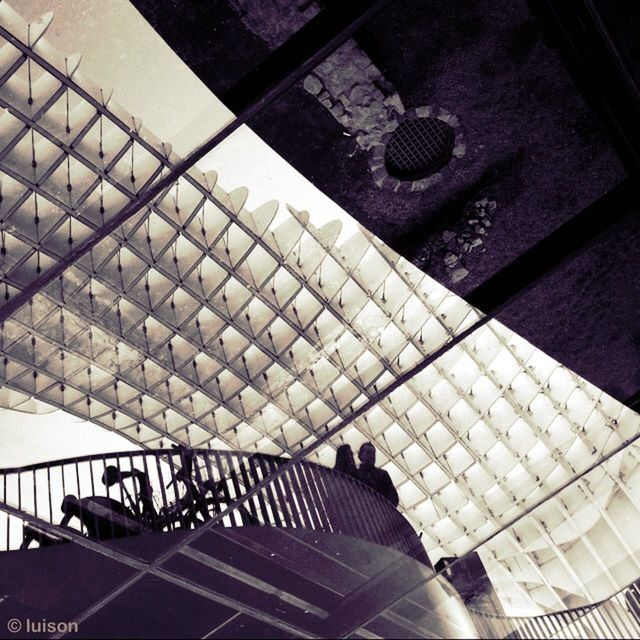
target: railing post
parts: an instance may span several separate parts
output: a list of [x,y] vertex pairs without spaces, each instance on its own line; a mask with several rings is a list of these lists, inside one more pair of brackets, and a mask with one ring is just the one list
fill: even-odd
[[[211,463],[211,451],[205,451],[203,454],[208,477],[208,487],[210,487],[206,490],[211,492],[213,502],[212,515],[215,514],[220,513],[221,509],[218,492],[216,489],[217,480],[215,479]],[[205,490],[204,495],[206,500],[207,493]],[[221,478],[220,470],[218,474]]]
[[[246,459],[244,455],[236,454],[236,458],[238,463],[238,469],[240,472],[245,491],[245,492],[252,488],[252,484],[247,474]],[[256,496],[254,496],[247,501],[251,512],[251,514],[256,521],[256,524],[260,522],[256,505],[256,499],[257,497],[258,506],[262,509],[264,503],[261,499],[260,491]],[[237,478],[237,471],[236,476]]]
[[[260,495],[261,504],[263,512],[263,519],[266,524],[278,526],[283,526],[278,511],[271,484],[268,484]],[[250,472],[252,476],[255,486],[261,481],[257,470],[258,462],[255,456],[250,456],[248,460]]]
[[[53,523],[52,499],[51,494],[51,482],[50,465],[48,464],[46,465],[47,483],[47,497],[49,509],[49,522]],[[5,501],[6,503],[6,498]]]
[[[165,517],[168,515],[168,500],[166,492],[165,480],[163,475],[162,468],[160,461],[159,453],[155,453],[155,459],[156,467],[162,500],[162,505],[164,509]],[[166,525],[169,530],[174,530],[175,528],[174,523],[167,521],[167,525]]]
[[[287,527],[294,527],[294,522],[292,514],[289,509],[289,505],[286,497],[281,478],[278,478],[268,486],[273,486],[277,498],[276,505],[279,505],[279,509]],[[274,458],[268,457],[260,461],[267,467],[268,474],[272,473],[276,470],[278,465]]]
[[310,524],[306,528],[314,529],[318,529],[318,521],[313,502],[310,498],[309,493],[301,469],[303,462],[291,467],[290,471],[292,483],[298,501],[302,508],[302,515],[305,521]]
[[[220,452],[214,449],[213,454],[216,460],[216,464],[220,475],[219,485],[222,491],[225,500],[228,506],[232,504],[232,499],[229,491],[227,475],[232,469],[228,458],[225,457],[226,469]],[[228,516],[232,526],[237,526],[237,521],[240,516],[235,510],[231,510]],[[242,520],[240,518],[240,524],[242,524]]]

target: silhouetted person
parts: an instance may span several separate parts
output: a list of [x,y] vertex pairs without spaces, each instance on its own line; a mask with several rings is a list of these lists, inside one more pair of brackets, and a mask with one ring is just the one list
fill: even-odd
[[[131,509],[136,518],[145,523],[151,525],[157,518],[153,502],[153,491],[146,474],[135,468],[129,471],[122,471],[116,466],[111,465],[106,467],[101,479],[103,484],[108,488],[116,484],[120,485],[124,494],[128,501]],[[134,478],[134,486],[135,498],[133,498],[124,483],[127,478]]]
[[376,454],[376,450],[373,444],[366,442],[360,447],[359,454],[359,458],[361,462],[358,472],[359,479],[381,495],[397,507],[399,502],[398,494],[389,475],[386,471],[375,466]]
[[353,452],[350,445],[344,444],[337,448],[334,469],[341,472],[356,478],[359,478],[358,470],[355,461]]

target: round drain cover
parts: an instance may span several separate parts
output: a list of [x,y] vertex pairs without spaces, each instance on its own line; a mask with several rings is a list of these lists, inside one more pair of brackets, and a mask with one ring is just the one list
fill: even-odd
[[455,137],[453,128],[440,119],[427,117],[416,117],[407,120],[403,120],[395,130],[386,146],[385,155],[385,164],[388,174],[400,180],[419,180],[435,173],[450,161]]

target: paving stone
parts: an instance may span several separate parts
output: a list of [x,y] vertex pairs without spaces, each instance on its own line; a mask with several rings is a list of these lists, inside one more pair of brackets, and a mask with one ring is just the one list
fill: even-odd
[[422,106],[417,108],[416,108],[415,112],[417,117],[427,117],[431,116],[432,112],[432,108],[429,106]]
[[320,93],[323,87],[322,83],[315,75],[309,75],[304,78],[303,86],[310,94],[316,95]]
[[444,261],[447,266],[450,267],[454,266],[459,260],[459,257],[455,254],[454,254],[450,252],[445,255]]
[[445,114],[440,117],[441,120],[448,124],[452,127],[457,127],[459,123],[458,119],[455,115],[451,114]]
[[331,56],[317,66],[314,71],[319,75],[327,75],[331,73],[334,69],[334,65],[331,60],[332,56]]
[[362,104],[367,104],[371,102],[371,98],[370,91],[368,91],[368,88],[362,85],[355,85],[351,90],[349,96],[352,102],[356,103],[357,105]]
[[379,160],[384,158],[386,151],[384,145],[379,145],[374,148],[372,155],[373,160]]
[[399,95],[395,92],[387,96],[384,100],[384,104],[388,106],[397,112],[397,113],[402,114],[406,111]]
[[464,279],[469,275],[469,271],[464,267],[460,267],[454,271],[451,275],[451,282],[454,284]]
[[384,167],[380,167],[372,171],[372,174],[376,180],[379,179],[381,180],[388,175],[387,171]]
[[341,102],[338,102],[334,103],[331,109],[332,114],[337,118],[341,118],[345,113],[345,109],[343,104]]
[[452,152],[452,154],[456,157],[460,158],[461,157],[465,154],[466,150],[466,145],[457,145],[459,146],[455,146]]

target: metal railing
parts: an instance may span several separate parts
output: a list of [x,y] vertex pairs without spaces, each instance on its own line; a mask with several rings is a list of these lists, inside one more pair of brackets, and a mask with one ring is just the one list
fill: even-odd
[[469,606],[468,610],[475,625],[482,637],[531,640],[542,638],[580,638],[609,639],[627,638],[632,639],[640,637],[640,583],[636,581],[608,599],[589,605],[540,615],[521,617],[497,615],[479,610]]
[[267,455],[228,451],[176,449],[93,455],[0,470],[0,499],[7,508],[3,511],[0,503],[0,551],[56,544],[64,541],[64,531],[46,525],[57,525],[77,531],[97,541],[200,526],[228,509],[218,524],[225,526],[269,525],[317,530],[348,535],[396,549],[426,564],[430,562],[416,532],[400,513],[383,497],[353,477],[305,460],[290,466],[278,477],[258,489],[256,493],[239,505],[234,503],[284,464],[288,459]]
[[[272,526],[311,529],[347,535],[395,549],[430,566],[428,558],[417,534],[405,519],[387,500],[352,476],[306,461],[290,466],[278,477],[260,487],[256,486],[281,467],[288,459],[263,454],[179,448],[175,449],[92,455],[0,471],[0,551],[65,543],[65,530],[71,530],[99,541],[198,527],[226,511],[217,524],[221,526]],[[481,637],[512,638],[640,638],[640,588],[636,582],[606,600],[595,604],[537,616],[519,617],[497,615],[469,606],[468,610]],[[256,493],[238,505],[237,500],[256,487]]]

